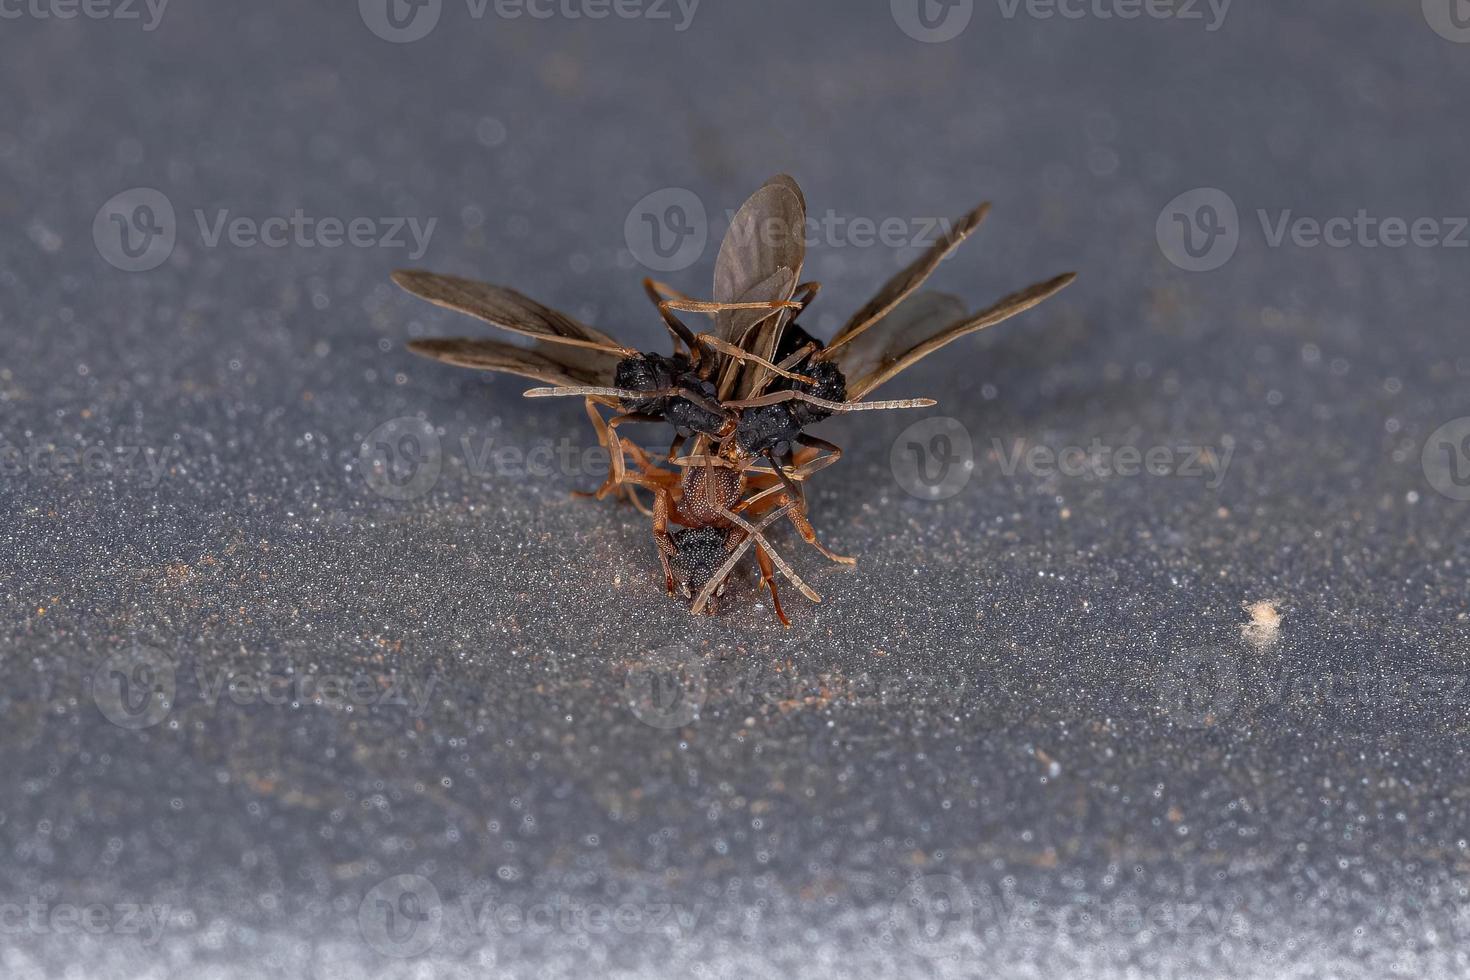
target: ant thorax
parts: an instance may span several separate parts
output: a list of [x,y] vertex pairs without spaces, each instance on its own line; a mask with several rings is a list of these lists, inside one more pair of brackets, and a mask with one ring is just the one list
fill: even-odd
[[[664,413],[666,419],[680,435],[688,437],[694,434],[717,436],[721,433],[726,423],[725,417],[686,398],[675,397],[670,399]],[[716,386],[706,379],[698,378],[691,370],[682,380],[682,386],[695,392],[709,405],[719,405]]]

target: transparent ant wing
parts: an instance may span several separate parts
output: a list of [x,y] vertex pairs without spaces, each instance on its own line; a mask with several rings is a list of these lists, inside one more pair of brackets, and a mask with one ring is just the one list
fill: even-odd
[[931,353],[966,335],[999,323],[1039,304],[1072,282],[1076,274],[1067,273],[1009,295],[990,307],[972,315],[965,315],[963,304],[955,298],[937,293],[922,293],[909,297],[869,329],[819,353],[818,358],[834,361],[847,379],[848,399],[857,400]]
[[625,350],[612,337],[512,290],[469,279],[417,270],[400,270],[392,273],[392,280],[403,289],[436,305],[470,315],[505,330],[566,345],[617,351]]
[[878,372],[902,352],[939,334],[948,326],[963,319],[967,312],[964,302],[955,296],[933,291],[926,291],[909,295],[869,329],[817,352],[815,359],[835,362],[846,378],[848,398],[857,399],[856,385],[860,379]]
[[843,328],[834,335],[831,346],[856,336],[881,319],[926,281],[942,261],[960,245],[979,225],[991,208],[987,201],[953,222],[945,234],[911,264],[893,276],[864,307],[857,311]]
[[570,346],[550,341],[539,341],[527,347],[486,339],[448,338],[412,341],[407,347],[411,352],[436,360],[468,368],[518,375],[558,386],[612,386],[620,356],[600,349]]
[[[790,300],[795,289],[805,259],[806,203],[798,184],[786,174],[772,177],[743,204],[732,219],[716,261],[713,289],[713,301],[724,303]],[[716,334],[723,340],[770,360],[789,312],[784,310],[727,310],[716,313]],[[721,373],[719,388],[722,397],[736,390],[737,380],[742,390],[756,390],[767,369],[729,361]]]

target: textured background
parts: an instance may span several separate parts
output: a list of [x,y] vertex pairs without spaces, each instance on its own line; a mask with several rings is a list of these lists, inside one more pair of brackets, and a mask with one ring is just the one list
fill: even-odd
[[[1470,507],[1453,480],[1470,450],[1434,430],[1470,413],[1467,249],[1271,245],[1256,213],[1446,219],[1470,213],[1469,52],[1438,3],[1253,3],[1199,19],[1044,18],[984,0],[955,39],[923,44],[883,2],[702,2],[692,18],[507,19],[445,0],[436,29],[411,44],[381,40],[350,2],[173,3],[159,21],[54,17],[30,1],[0,8],[0,465],[0,972],[8,977],[707,976],[1454,976],[1468,972],[1467,619]],[[662,594],[648,529],[631,510],[571,498],[597,481],[579,405],[524,402],[520,385],[410,358],[407,339],[475,328],[392,289],[388,271],[412,263],[507,283],[649,347],[665,341],[638,288],[642,200],[683,187],[708,209],[711,242],[666,279],[705,292],[725,211],[779,169],[799,177],[815,215],[915,222],[995,199],[996,213],[935,281],[973,303],[1069,267],[1082,278],[1051,304],[930,360],[884,392],[934,396],[974,439],[970,481],[942,502],[906,493],[889,454],[912,415],[870,415],[825,426],[848,455],[813,488],[813,516],[826,541],[862,563],[835,570],[785,532],[777,542],[826,601],[788,600],[794,628],[782,631],[745,573],[727,615],[695,621]],[[386,246],[209,244],[194,214],[262,219],[300,209],[311,218],[438,219],[425,255]],[[1225,479],[1057,473],[1002,465],[1018,439],[1028,446],[1209,447]],[[913,252],[822,231],[807,269],[826,286],[806,324],[825,335]],[[1216,187],[1238,205],[1239,248],[1214,271],[1185,272],[1155,225],[1174,197]],[[145,223],[134,187],[166,197],[176,243],[151,271],[125,272],[112,212]],[[412,458],[388,461],[373,430],[410,415],[431,425]],[[564,437],[576,455],[527,475],[482,453],[555,449]],[[373,462],[418,479],[392,500]],[[1280,624],[1244,630],[1255,602],[1271,602]]]

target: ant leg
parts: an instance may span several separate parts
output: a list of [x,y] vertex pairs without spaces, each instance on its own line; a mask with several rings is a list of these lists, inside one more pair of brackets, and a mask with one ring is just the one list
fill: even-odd
[[644,504],[633,487],[626,485],[621,488],[629,500],[642,516],[653,518],[653,513],[648,506]]
[[732,358],[757,364],[785,378],[806,384],[816,384],[815,380],[809,377],[791,372],[784,367],[727,342],[709,333],[701,333],[696,338],[700,343]]
[[602,499],[622,485],[626,476],[626,466],[624,458],[623,442],[616,432],[617,427],[626,422],[658,422],[663,420],[658,417],[639,413],[627,413],[613,418],[606,423],[606,431],[609,438],[609,474],[606,481],[593,495],[598,499]]
[[635,463],[639,468],[642,475],[646,477],[658,475],[666,475],[664,471],[659,468],[647,451],[635,443],[624,440],[624,449],[626,454],[632,456]]
[[[725,309],[784,309],[793,305],[792,301],[778,301],[726,304],[705,303],[694,300],[647,276],[643,281],[645,291],[657,306],[667,328],[678,343],[684,342],[698,361],[702,348],[707,347],[733,358],[755,362],[786,378],[805,383],[816,383],[810,378],[792,373],[759,357],[708,333],[694,334],[674,313],[674,309],[689,310],[697,306],[701,308],[694,312],[713,312]],[[820,283],[811,283],[807,285],[809,294],[801,303],[808,302],[820,287]],[[670,294],[674,299],[664,300],[661,294]]]
[[[586,398],[585,405],[587,414],[594,428],[600,446],[608,448],[608,427],[601,414],[596,399]],[[619,486],[617,496],[626,496],[645,517],[651,514],[631,490]],[[572,491],[572,496],[580,498],[593,498],[597,496],[597,491]],[[612,476],[611,458],[609,464],[609,480]]]
[[789,515],[794,525],[805,542],[818,551],[825,557],[836,563],[853,567],[857,562],[856,558],[837,554],[826,547],[817,539],[815,531],[803,510],[799,508],[793,508]]
[[685,467],[705,465],[741,470],[743,472],[764,472],[764,470],[751,467],[746,467],[720,456],[702,453],[687,456],[675,457],[671,456],[668,461],[670,465]]
[[697,358],[699,350],[693,332],[668,308],[664,306],[660,290],[672,292],[670,288],[647,276],[643,281],[645,291],[658,308],[664,323],[674,339],[676,352],[680,343],[684,344]]
[[793,471],[793,479],[803,480],[823,469],[836,463],[843,455],[842,449],[833,443],[805,433],[799,433],[796,440],[800,445],[826,453],[807,461]]
[[[732,521],[751,529],[749,533],[745,534],[727,555],[724,562],[709,579],[693,601],[690,608],[691,615],[699,615],[711,601],[720,584],[732,571],[754,539],[760,537],[760,532],[784,515],[791,505],[787,504],[761,518],[759,523],[752,527],[740,517],[726,510]],[[733,536],[727,539],[727,543],[734,540]]]
[[661,281],[646,276],[643,286],[655,303],[663,302],[665,298],[684,300],[691,299],[688,295]]
[[[595,400],[589,397],[585,399],[585,406],[588,417],[592,424],[600,446],[606,448],[608,444],[607,427]],[[590,498],[596,496],[596,491],[572,491],[573,497]],[[610,465],[609,478],[611,475],[611,463]]]
[[654,493],[654,505],[652,515],[652,530],[665,579],[667,594],[673,596],[676,591],[676,584],[670,560],[671,556],[677,554],[677,549],[668,530],[668,526],[673,507],[668,489],[655,481],[642,476],[628,476],[628,483],[644,487]]
[[760,585],[768,588],[771,595],[773,607],[779,622],[786,628],[790,628],[790,622],[782,607],[775,579],[775,569],[764,549],[758,543],[755,548],[757,560],[761,570],[761,580]]
[[[721,514],[746,534],[748,540],[753,540],[758,550],[764,548],[773,563],[802,593],[814,602],[821,602],[821,596],[804,583],[792,568],[786,563],[765,538],[761,532],[768,523],[770,515],[762,519],[760,526],[754,526],[732,510],[722,507]],[[794,506],[789,502],[774,515],[790,514],[795,512]]]
[[806,508],[806,503],[803,490],[793,481],[780,461],[776,457],[773,451],[767,450],[765,456],[778,479],[788,492],[788,499],[794,501],[797,505],[796,511],[804,512]]
[[[768,456],[787,494],[786,499],[796,503],[789,513],[789,517],[804,541],[828,559],[836,563],[852,566],[856,564],[856,558],[840,555],[830,550],[817,539],[815,531],[806,514],[807,507],[803,491],[778,463],[773,456]],[[832,447],[840,457],[840,450],[833,446]],[[834,463],[835,457],[826,457]]]
[[[792,298],[799,304],[798,312],[805,309],[821,289],[821,282],[811,281],[796,286]],[[798,314],[792,314],[794,318]],[[801,298],[796,299],[797,295]]]
[[[644,477],[667,480],[671,484],[677,482],[678,476],[661,469],[651,460],[647,452],[636,444],[624,440],[624,450],[634,458],[634,462],[641,468]],[[639,498],[634,486],[643,486],[629,481],[622,485],[630,500],[643,516],[651,518],[655,515]]]
[[818,349],[818,345],[808,341],[776,366],[781,371],[788,371],[804,360]]

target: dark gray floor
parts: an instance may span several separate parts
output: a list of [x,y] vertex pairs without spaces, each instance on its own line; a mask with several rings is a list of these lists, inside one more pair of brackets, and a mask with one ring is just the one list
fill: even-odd
[[[0,22],[0,486],[0,973],[7,977],[486,976],[1462,976],[1470,973],[1467,602],[1466,430],[1470,381],[1466,262],[1469,49],[1435,3],[1246,3],[1199,19],[1054,18],[983,1],[957,38],[927,44],[905,4],[707,2],[669,19],[476,18],[455,0],[421,41],[382,41],[348,3],[179,3],[160,20],[41,18],[35,3]],[[631,510],[570,498],[597,481],[579,454],[594,442],[576,404],[524,402],[518,385],[412,359],[407,339],[475,328],[393,290],[388,271],[413,263],[508,283],[648,347],[664,343],[638,287],[642,198],[669,187],[693,191],[717,240],[725,211],[780,169],[800,178],[815,216],[899,220],[903,232],[991,197],[996,213],[935,281],[975,303],[1066,268],[1082,278],[1048,306],[936,357],[885,392],[935,396],[973,439],[974,467],[960,492],[935,503],[903,489],[911,416],[870,415],[826,426],[848,455],[815,486],[812,513],[827,542],[863,560],[840,572],[784,532],[781,548],[826,601],[787,598],[794,628],[781,630],[745,572],[726,615],[696,621],[663,595],[646,526]],[[427,248],[209,243],[221,212],[258,221],[300,209],[311,218],[438,219]],[[807,273],[826,284],[807,325],[829,333],[912,249],[863,244],[835,219],[815,236]],[[1222,267],[1194,273],[1178,239],[1171,199],[1199,187],[1223,190],[1237,209],[1238,248]],[[393,500],[361,445],[383,422],[425,418],[441,448]],[[1009,461],[1016,443],[1159,453],[1173,475],[1068,475]],[[1270,241],[1282,212],[1319,219],[1435,219],[1396,249],[1356,227],[1343,247]],[[664,275],[690,292],[707,292],[715,241]],[[555,451],[564,436],[577,454],[525,474],[495,449]],[[174,232],[130,259],[112,217]],[[1194,446],[1224,477],[1188,476]]]

